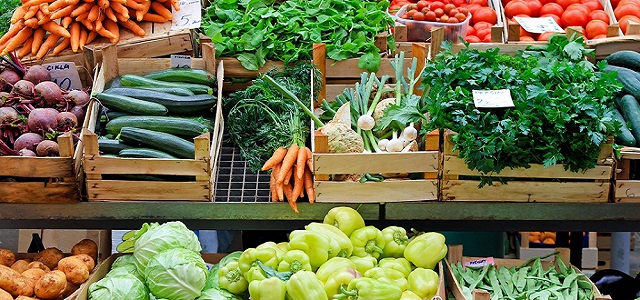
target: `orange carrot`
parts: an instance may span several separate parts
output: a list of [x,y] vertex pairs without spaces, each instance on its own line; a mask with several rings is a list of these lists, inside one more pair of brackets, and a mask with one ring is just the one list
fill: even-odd
[[278,183],[276,180],[276,192],[278,199],[278,201],[283,201],[284,199],[284,184],[282,183]]
[[102,9],[104,10],[105,9],[109,7],[110,5],[110,4],[109,0],[98,0],[98,6]]
[[94,30],[100,35],[106,38],[111,40],[116,38],[115,34],[114,34],[105,28],[104,27],[101,21],[96,21],[95,29]]
[[35,55],[42,44],[44,40],[45,32],[42,28],[39,28],[34,31],[33,36],[33,41],[31,47],[31,55]]
[[284,185],[289,185],[292,177],[293,171],[294,168],[292,167],[293,168],[289,168],[285,175],[285,176],[283,181]]
[[86,19],[85,19],[80,21],[78,21],[82,24],[89,30],[93,31],[95,28],[94,23],[91,22]]
[[160,15],[147,12],[149,13],[144,14],[142,20],[145,21],[156,23],[163,23],[169,21],[169,20]]
[[143,16],[148,12],[151,6],[151,1],[147,1],[142,4],[143,6],[143,8],[135,11],[136,20],[139,22],[143,20]]
[[304,174],[304,180],[303,178],[304,185],[304,189],[306,192],[309,202],[310,203],[314,203],[315,201],[315,190],[313,184],[313,177],[311,173],[311,171],[307,170]]
[[296,159],[295,179],[302,180],[303,176],[306,165],[307,156],[306,147],[303,147],[299,149]]
[[104,12],[107,18],[115,22],[119,21],[118,20],[111,7],[110,7],[106,9],[105,8]]
[[84,2],[88,2],[86,3],[91,2],[95,2],[95,0],[81,0]]
[[17,23],[13,24],[5,34],[1,37],[0,38],[0,44],[4,44],[5,43],[11,38],[17,34],[25,27],[24,20],[25,19],[20,19]]
[[90,30],[89,31],[88,36],[87,34],[86,44],[90,44],[97,36],[98,38],[98,33],[88,28],[86,28]]
[[294,212],[299,213],[297,206],[297,200],[295,196],[293,194],[293,189],[291,185],[285,185],[283,188],[284,195],[285,195],[289,204],[294,211]]
[[73,18],[70,16],[65,16],[61,21],[61,25],[65,28],[69,28],[70,24],[73,22]]
[[61,52],[68,47],[69,47],[70,43],[70,38],[65,38],[56,46],[55,47],[52,52],[53,55],[56,55]]
[[38,26],[38,19],[35,17],[28,19],[24,21],[25,26],[29,27],[33,29],[37,28]]
[[21,30],[14,36],[9,40],[0,54],[0,56],[3,56],[17,48],[17,47],[22,45],[31,35],[33,31],[31,27],[25,27]]
[[45,41],[41,46],[36,55],[36,59],[40,59],[45,56],[47,52],[55,46],[60,36],[56,34],[50,34]]
[[52,15],[50,14],[48,15],[44,15],[42,18],[38,17],[39,21],[38,19],[38,25],[41,25],[50,21],[51,20],[50,16]]
[[27,12],[24,14],[23,19],[26,20],[33,18],[39,10],[39,5],[35,5],[37,6],[32,6],[28,8]]
[[70,15],[73,17],[76,17],[73,15],[73,11],[83,6],[79,7],[75,5],[69,5],[55,11],[48,16],[53,20],[63,18]]
[[133,21],[132,20],[128,20],[126,21],[119,21],[119,25],[120,24],[124,27],[132,31],[134,34],[142,37],[146,35],[146,32],[137,24]]
[[51,33],[54,34],[67,38],[71,36],[69,32],[65,28],[53,21],[51,21],[41,25],[42,28]]
[[24,6],[20,6],[16,8],[13,13],[10,21],[12,25],[13,24],[15,23],[19,20],[24,18],[24,16],[28,10],[28,8]]
[[[299,178],[298,178],[295,176],[294,175],[293,182],[293,197],[297,199],[297,198],[301,197],[301,194],[304,189],[304,182],[303,177]],[[305,170],[304,165],[303,166],[302,170],[304,171]]]
[[277,178],[277,183],[284,182],[284,180],[286,175],[292,167],[296,160],[297,155],[299,148],[299,146],[295,144],[292,144],[287,151],[287,153],[284,158],[282,162],[282,168]]
[[73,22],[70,26],[69,33],[70,31],[70,43],[72,51],[75,53],[77,52],[80,46],[80,33],[81,27],[80,23],[76,22]]
[[279,147],[276,151],[273,151],[273,155],[268,159],[264,163],[261,170],[264,171],[268,170],[274,167],[281,162],[287,152],[287,148],[283,147]]
[[97,20],[99,16],[100,12],[100,7],[96,5],[93,5],[87,17],[88,20],[93,22]]
[[280,164],[276,164],[272,169],[271,171],[270,180],[270,189],[272,201],[273,202],[281,201],[278,199],[276,187],[276,176],[279,171],[280,167]]
[[55,0],[55,1],[49,4],[48,7],[49,11],[52,12],[64,7],[67,6],[66,1],[64,0]]
[[35,7],[37,8],[40,4],[49,2],[51,0],[30,0],[26,2],[23,2],[23,6],[28,7],[36,6]]
[[19,58],[21,58],[25,56],[31,52],[31,51],[33,40],[35,38],[31,37],[29,38],[28,38],[22,46],[17,52],[18,59]]
[[[140,10],[144,9],[144,4],[139,3],[134,0],[127,0],[125,4],[125,6],[126,6],[135,10]],[[147,0],[150,1],[152,0]]]
[[307,160],[306,164],[307,164],[309,170],[313,173],[313,154],[310,148],[306,147],[305,146],[305,150],[307,153]]
[[65,0],[66,5],[74,5],[79,3],[79,0]]
[[173,15],[171,11],[166,8],[163,4],[157,2],[153,2],[152,4],[151,2],[151,7],[153,10],[153,11],[162,16],[168,20],[172,20],[173,19]]
[[123,5],[117,2],[111,2],[110,7],[113,9],[114,13],[118,13],[120,14],[127,19],[129,19],[130,15],[129,17],[128,9]]
[[42,3],[41,5],[40,3],[39,10],[46,15],[49,15],[50,13],[49,8],[49,4],[47,3]]
[[173,7],[176,11],[179,11],[180,9],[180,5],[178,0],[170,0],[170,2]]
[[75,17],[75,21],[79,21],[78,22],[86,20],[90,22],[91,22],[88,18],[90,12],[85,12],[79,15],[80,16]]
[[89,12],[95,4],[91,3],[83,3],[71,11],[70,16],[72,17],[76,17],[86,12]]
[[88,34],[87,30],[83,29],[81,29],[80,32],[79,45],[80,49],[83,49],[86,44],[87,38],[88,38]]
[[103,26],[115,36],[113,39],[110,39],[110,42],[115,44],[119,41],[120,35],[119,28],[117,23],[109,19],[105,19],[103,22]]
[[[45,15],[45,14],[42,10],[38,10],[35,15],[35,17],[39,20],[45,17]],[[49,14],[46,15],[47,17]]]

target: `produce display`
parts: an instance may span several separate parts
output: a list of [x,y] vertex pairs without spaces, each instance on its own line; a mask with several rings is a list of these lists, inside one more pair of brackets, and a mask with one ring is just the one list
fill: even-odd
[[640,53],[634,51],[622,50],[611,54],[605,59],[609,64],[605,70],[617,74],[618,81],[622,84],[623,88],[615,99],[615,106],[612,106],[616,120],[622,125],[619,133],[616,137],[616,143],[625,146],[638,147],[640,144],[640,124],[637,122],[640,117],[640,106],[637,99],[640,99]]
[[[89,239],[83,239],[72,247],[70,255],[65,255],[60,249],[53,247],[45,249],[37,253],[31,258],[20,259],[9,249],[0,249],[0,299],[4,300],[23,299],[60,299],[68,297],[76,291],[80,285],[87,281],[97,262],[98,254],[97,244]],[[20,298],[22,297],[36,297],[34,298]]]

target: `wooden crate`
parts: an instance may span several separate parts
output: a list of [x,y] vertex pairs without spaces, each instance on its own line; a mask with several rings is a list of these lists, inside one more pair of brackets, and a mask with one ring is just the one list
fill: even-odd
[[[597,235],[595,232],[588,232],[588,247],[582,249],[582,263],[581,265],[583,269],[596,269],[598,262],[598,252],[599,250],[596,245]],[[529,232],[521,232],[521,243],[519,249],[518,257],[525,260],[536,256],[543,256],[552,253],[556,249],[547,247],[543,248],[539,247],[530,247],[531,245],[529,241]]]
[[620,159],[617,160],[616,164],[615,181],[615,185],[613,193],[614,202],[619,203],[635,203],[640,202],[640,179],[637,179],[635,174],[640,172],[635,171],[638,161],[640,158],[640,148],[634,147],[623,147],[620,152]]
[[[608,202],[609,198],[613,168],[612,149],[611,145],[604,145],[597,166],[584,172],[577,172],[565,171],[562,165],[551,166],[546,168],[541,164],[531,164],[531,168],[505,169],[499,174],[491,174],[495,177],[509,178],[507,185],[496,182],[478,189],[479,181],[473,176],[480,176],[481,172],[469,170],[464,160],[458,157],[458,152],[452,150],[455,144],[451,139],[451,132],[446,132],[444,138],[443,157],[443,173],[441,183],[441,200],[446,201],[502,201],[525,202]],[[460,176],[470,176],[470,179],[461,179]]]
[[[99,155],[97,140],[98,136],[94,133],[98,114],[98,102],[91,102],[91,118],[83,132],[84,147],[84,170],[86,174],[87,201],[167,200],[212,201],[212,185],[215,178],[215,167],[218,149],[222,136],[221,87],[218,91],[218,103],[216,107],[216,120],[212,138],[209,133],[204,134],[195,138],[195,159],[163,159],[121,158],[103,157]],[[118,75],[128,73],[139,74],[168,68],[169,59],[118,59],[115,46],[103,49],[103,61],[96,73],[96,80],[94,84],[94,92],[99,92],[103,90],[106,82]],[[106,180],[101,177],[106,174],[146,174],[195,176],[195,181],[142,181],[120,180]],[[201,68],[212,71],[215,64],[213,45],[209,44],[204,47],[204,58],[192,58],[192,67]],[[218,81],[218,86],[222,87],[222,78],[224,71],[220,68],[217,73]]]

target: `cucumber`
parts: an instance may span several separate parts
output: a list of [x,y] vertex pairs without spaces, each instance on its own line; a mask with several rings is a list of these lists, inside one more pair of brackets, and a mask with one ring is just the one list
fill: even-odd
[[114,119],[125,116],[130,116],[131,114],[125,112],[115,111],[108,111],[104,114],[106,115],[106,120],[107,122]]
[[166,107],[161,104],[134,98],[126,96],[106,93],[102,92],[95,95],[96,98],[100,100],[102,104],[107,107],[107,108],[138,115],[166,115],[168,111]]
[[109,121],[106,125],[107,132],[115,135],[119,134],[122,127],[132,127],[145,129],[163,132],[181,136],[195,137],[209,130],[207,126],[197,121],[189,119],[176,117],[140,116],[125,116]]
[[167,69],[148,73],[142,76],[148,78],[158,80],[173,82],[186,82],[193,83],[202,84],[210,86],[214,86],[216,81],[215,76],[211,73],[205,70],[200,69],[182,68],[170,68],[172,69]]
[[120,137],[122,141],[128,144],[152,148],[166,152],[180,158],[194,159],[195,155],[195,147],[193,143],[171,134],[167,133],[144,129],[129,127],[123,127],[120,132]]
[[127,149],[132,148],[131,146],[121,142],[119,140],[105,139],[101,139],[103,138],[99,139],[98,140],[98,147],[100,152],[105,154],[109,154],[118,155],[120,151]]
[[634,136],[630,130],[627,125],[627,121],[626,121],[621,113],[618,109],[613,109],[613,117],[617,120],[622,124],[620,129],[621,133],[615,137],[616,143],[627,146],[636,146],[636,140]]
[[210,113],[212,108],[216,102],[216,97],[208,94],[202,94],[190,96],[180,96],[159,91],[145,90],[137,88],[126,87],[124,88],[114,88],[103,91],[106,93],[124,96],[156,103],[164,105],[171,114],[184,115],[192,115],[197,114]]
[[169,88],[157,87],[159,88],[153,87],[135,87],[139,89],[149,90],[168,93],[171,94],[181,96],[191,96],[195,95],[193,92],[187,89],[183,88]]
[[213,94],[213,89],[206,85],[190,83],[182,82],[170,82],[158,80],[147,78],[140,76],[131,74],[121,75],[121,81],[124,86],[133,87],[171,87],[184,88],[189,90],[196,94]]
[[638,102],[634,96],[630,95],[626,95],[621,98],[619,102],[621,107],[620,111],[624,118],[629,124],[630,130],[636,141],[636,146],[638,145],[638,141],[640,141],[640,106]]
[[606,57],[605,59],[609,64],[613,65],[627,68],[640,73],[640,53],[635,51],[627,50],[622,50],[613,53]]
[[130,148],[128,149],[124,149],[120,151],[118,155],[121,157],[145,158],[158,158],[175,159],[175,156],[169,154],[165,152],[154,149],[146,148]]
[[631,95],[640,100],[640,73],[639,73],[627,68],[609,65],[603,70],[606,72],[617,71],[617,78],[619,82],[623,84],[623,89],[626,93]]

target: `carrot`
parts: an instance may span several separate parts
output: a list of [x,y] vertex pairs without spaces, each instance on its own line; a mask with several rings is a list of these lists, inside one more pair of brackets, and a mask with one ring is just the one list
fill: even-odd
[[69,47],[70,43],[70,38],[65,38],[53,49],[52,54],[55,55],[61,52],[68,47]]
[[11,38],[17,34],[25,27],[24,20],[25,19],[20,19],[20,20],[10,27],[8,31],[1,37],[0,38],[0,44],[4,44],[5,43]]
[[152,4],[151,2],[151,7],[153,10],[153,11],[162,16],[168,20],[172,20],[173,19],[173,15],[171,11],[166,8],[163,4],[155,2],[153,2]]
[[[293,178],[293,197],[297,199],[297,198],[301,197],[301,194],[304,189],[304,182],[303,177],[299,178],[298,179],[295,175]],[[303,171],[305,170],[304,165],[302,169]]]
[[110,39],[110,42],[116,44],[119,40],[120,36],[119,27],[117,23],[109,19],[105,19],[103,22],[103,26],[115,36],[113,39]]
[[28,8],[24,6],[20,6],[16,8],[13,13],[10,21],[12,25],[13,24],[15,23],[19,20],[24,18],[24,16],[28,10]]
[[178,0],[170,0],[170,2],[173,7],[176,11],[179,11],[180,9],[180,5]]
[[76,17],[86,12],[89,12],[95,4],[91,3],[83,3],[71,11],[70,16],[72,17]]
[[89,32],[87,36],[86,43],[84,44],[90,44],[97,36],[98,38],[98,33],[88,28],[86,29],[89,29]]
[[110,4],[109,0],[98,0],[98,6],[102,9],[104,10],[105,9],[109,7],[110,5]]
[[[73,11],[78,7],[75,5],[70,5],[55,11],[50,15],[50,18],[54,20],[57,19],[65,17],[73,13]],[[72,14],[71,17],[74,17]]]
[[304,184],[304,189],[306,192],[309,202],[310,203],[314,203],[315,201],[315,191],[313,183],[313,177],[311,171],[307,170],[304,174],[303,182]]
[[119,21],[118,20],[116,16],[110,6],[109,8],[108,8],[104,10],[104,14],[105,14],[107,18],[115,22]]
[[292,167],[293,168],[289,168],[285,175],[285,176],[283,181],[284,185],[289,185],[292,177],[293,171],[294,168]]
[[66,1],[64,0],[55,0],[55,1],[49,4],[48,7],[49,11],[52,12],[64,7],[67,6]]
[[76,22],[73,22],[70,26],[69,33],[70,31],[70,42],[71,48],[74,53],[77,52],[80,46],[80,33],[81,27],[80,23]]
[[132,31],[134,34],[142,37],[146,35],[146,32],[137,24],[133,21],[132,20],[128,20],[126,21],[119,21],[119,25],[120,24],[124,27]]
[[276,164],[272,169],[271,171],[270,180],[270,190],[271,194],[272,202],[276,202],[281,200],[277,198],[276,184],[276,176],[279,171],[280,167],[280,164]]
[[38,17],[38,25],[41,25],[50,21],[51,20],[50,16],[52,15],[48,14],[50,15],[44,15],[42,18]]
[[145,21],[157,23],[163,23],[169,21],[169,20],[160,15],[147,12],[149,13],[144,14],[142,20]]
[[34,29],[38,27],[38,19],[35,17],[28,19],[24,22],[25,26],[29,27],[33,29]]
[[[140,10],[144,9],[144,4],[139,3],[134,0],[126,0],[125,6],[126,6],[135,10]],[[146,2],[150,1],[152,0],[149,0]]]
[[97,20],[99,16],[100,12],[100,7],[96,5],[93,5],[87,17],[88,20],[93,22]]
[[35,55],[42,44],[44,40],[45,32],[42,28],[39,28],[34,31],[33,36],[33,40],[31,46],[31,55]]
[[74,5],[79,3],[79,0],[65,0],[66,5]]
[[53,34],[56,34],[60,36],[65,37],[67,38],[71,36],[69,32],[65,28],[53,21],[50,21],[40,26],[44,29],[49,32]]
[[35,5],[37,6],[32,6],[28,8],[27,13],[26,11],[22,19],[27,20],[33,18],[39,10],[39,5]]
[[90,12],[85,12],[80,15],[76,17],[75,16],[75,21],[79,22],[82,21],[86,20],[90,22],[91,22],[88,18]]
[[118,13],[120,14],[127,19],[131,18],[130,17],[128,11],[128,9],[123,5],[117,2],[111,2],[110,7],[113,9],[114,13]]
[[313,173],[313,154],[310,148],[306,147],[305,146],[305,150],[307,153],[307,159],[306,163],[309,170]]
[[31,51],[33,40],[35,38],[31,37],[27,39],[22,47],[18,50],[17,54],[18,58],[21,58],[25,56],[31,52]]
[[276,165],[280,163],[286,154],[287,152],[287,148],[281,147],[279,147],[279,148],[275,150],[271,157],[265,162],[261,169],[263,172],[272,168]]
[[97,21],[94,30],[99,33],[98,34],[111,40],[116,38],[115,34],[114,34],[105,28],[104,27],[100,21]]
[[151,6],[151,1],[147,1],[142,4],[144,6],[142,9],[138,10],[135,11],[136,19],[138,22],[142,21],[144,16],[149,10]]
[[23,2],[23,6],[28,7],[30,7],[35,6],[37,9],[39,5],[43,3],[47,3],[51,0],[30,0],[26,2]]
[[287,173],[292,167],[295,162],[298,150],[299,150],[299,146],[295,144],[292,144],[287,151],[287,153],[284,158],[282,164],[282,168],[277,178],[277,182],[283,182]]
[[46,15],[48,15],[52,12],[49,11],[49,4],[47,3],[41,3],[39,7],[39,11],[40,11]]
[[14,36],[9,40],[0,54],[0,56],[3,56],[7,54],[23,44],[31,35],[33,30],[29,27],[25,27],[22,29]]
[[307,155],[306,146],[303,146],[303,147],[299,149],[296,159],[296,163],[295,167],[296,167],[295,171],[295,175],[296,179],[302,180],[304,171],[306,166]]
[[86,27],[84,28],[86,28],[91,31],[94,31],[95,29],[94,23],[91,22],[85,19],[81,21],[78,21]]
[[40,59],[45,56],[47,52],[55,46],[60,36],[56,34],[50,34],[45,41],[41,46],[36,55],[36,59]]
[[84,2],[88,2],[86,3],[91,2],[95,2],[95,0],[81,0]]
[[88,36],[88,31],[84,29],[81,28],[80,33],[79,44],[79,48],[82,49],[83,49],[86,44],[86,43]]
[[299,213],[297,206],[297,200],[293,194],[293,189],[291,185],[285,185],[283,188],[284,195],[285,195],[289,204],[294,211],[294,212]]
[[276,192],[278,199],[279,202],[284,200],[284,184],[282,183],[278,183],[276,180]]
[[65,28],[69,28],[70,24],[73,22],[73,18],[69,16],[65,16],[61,21],[61,25]]

